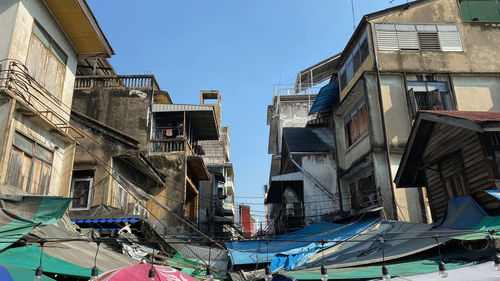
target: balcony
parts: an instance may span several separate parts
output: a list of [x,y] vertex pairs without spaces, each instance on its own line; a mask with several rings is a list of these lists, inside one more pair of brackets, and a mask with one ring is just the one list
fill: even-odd
[[153,75],[118,75],[116,76],[80,76],[76,77],[74,87],[76,90],[81,89],[88,89],[100,87],[101,88],[127,88],[131,89],[136,88],[151,88],[155,90],[160,90],[158,83]]

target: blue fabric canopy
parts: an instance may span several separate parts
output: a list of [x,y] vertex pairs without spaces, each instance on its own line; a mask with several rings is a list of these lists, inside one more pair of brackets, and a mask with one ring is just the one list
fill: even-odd
[[345,224],[323,223],[318,223],[312,224],[300,230],[279,236],[268,242],[264,241],[255,241],[227,242],[225,244],[229,252],[232,264],[237,265],[245,264],[266,263],[271,262],[271,270],[275,271],[281,268],[292,270],[298,268],[306,263],[318,251],[322,249],[322,244],[316,241],[325,240],[334,240],[337,242],[329,242],[324,244],[324,249],[331,247],[340,242],[346,240],[368,228],[375,223],[378,219],[369,219]]
[[334,104],[339,102],[340,94],[339,87],[339,83],[337,79],[335,79],[325,86],[321,88],[310,110],[309,115],[311,115],[315,113],[323,110],[330,109]]

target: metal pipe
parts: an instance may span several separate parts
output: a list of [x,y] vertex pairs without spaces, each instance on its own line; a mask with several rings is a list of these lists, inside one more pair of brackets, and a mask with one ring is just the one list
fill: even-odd
[[289,158],[292,163],[305,175],[309,178],[310,178],[313,183],[317,186],[324,192],[328,195],[329,198],[338,204],[340,204],[340,203],[331,192],[330,192],[318,182],[314,176],[313,176],[299,165],[293,158],[293,156],[294,155],[290,154]]

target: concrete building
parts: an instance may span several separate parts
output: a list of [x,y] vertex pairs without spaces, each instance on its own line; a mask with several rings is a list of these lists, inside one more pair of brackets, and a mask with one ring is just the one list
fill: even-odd
[[185,234],[193,232],[199,225],[199,182],[211,179],[206,166],[201,156],[203,154],[199,141],[204,140],[219,140],[218,125],[214,109],[210,106],[173,104],[168,93],[160,90],[153,75],[115,75],[113,76],[84,76],[78,77],[75,89],[73,107],[76,111],[96,120],[121,132],[139,141],[139,151],[144,154],[157,170],[165,176],[164,185],[150,191],[155,200],[148,200],[147,205],[148,210],[154,215],[152,222],[160,229],[167,225],[169,229],[162,229],[171,234]]
[[74,137],[78,135],[70,124],[70,117],[75,76],[78,58],[102,58],[109,57],[114,53],[111,48],[85,1],[78,0],[60,1],[41,1],[7,0],[0,3],[0,141],[0,183],[10,186],[1,193],[14,193],[23,192],[42,195],[70,196],[70,191],[75,144]]
[[200,105],[213,107],[216,118],[219,125],[219,138],[216,140],[206,140],[198,142],[203,152],[202,158],[211,174],[212,179],[209,181],[204,181],[200,182],[200,193],[204,193],[200,198],[200,219],[199,223],[202,230],[208,234],[219,237],[223,236],[230,237],[235,234],[234,223],[235,210],[234,205],[234,171],[230,156],[230,135],[228,126],[221,126],[221,115],[222,109],[220,92],[216,90],[200,91]]
[[251,207],[248,205],[239,204],[239,221],[245,237],[249,238],[253,235],[254,227],[254,222],[251,213]]
[[428,205],[428,195],[423,188],[396,189],[393,181],[409,137],[411,126],[419,110],[430,109],[449,110],[496,111],[500,109],[500,62],[494,58],[499,57],[500,30],[495,23],[500,21],[497,4],[493,1],[419,0],[370,14],[364,16],[341,54],[336,67],[338,74],[332,80],[338,78],[340,86],[340,102],[334,109],[334,121],[341,193],[343,211],[353,214],[366,212],[366,207],[362,204],[367,194],[378,193],[378,205],[384,206],[383,215],[390,219],[418,222],[431,222]]

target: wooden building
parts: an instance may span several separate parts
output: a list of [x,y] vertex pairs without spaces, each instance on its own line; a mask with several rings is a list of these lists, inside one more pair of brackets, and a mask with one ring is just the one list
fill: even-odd
[[484,190],[498,190],[500,183],[500,112],[458,111],[420,111],[413,126],[400,166],[395,178],[396,185],[400,188],[425,187],[432,215],[434,221],[440,219],[444,214],[448,200],[468,195],[472,196],[490,215],[498,215],[500,211],[500,202],[487,194]]

